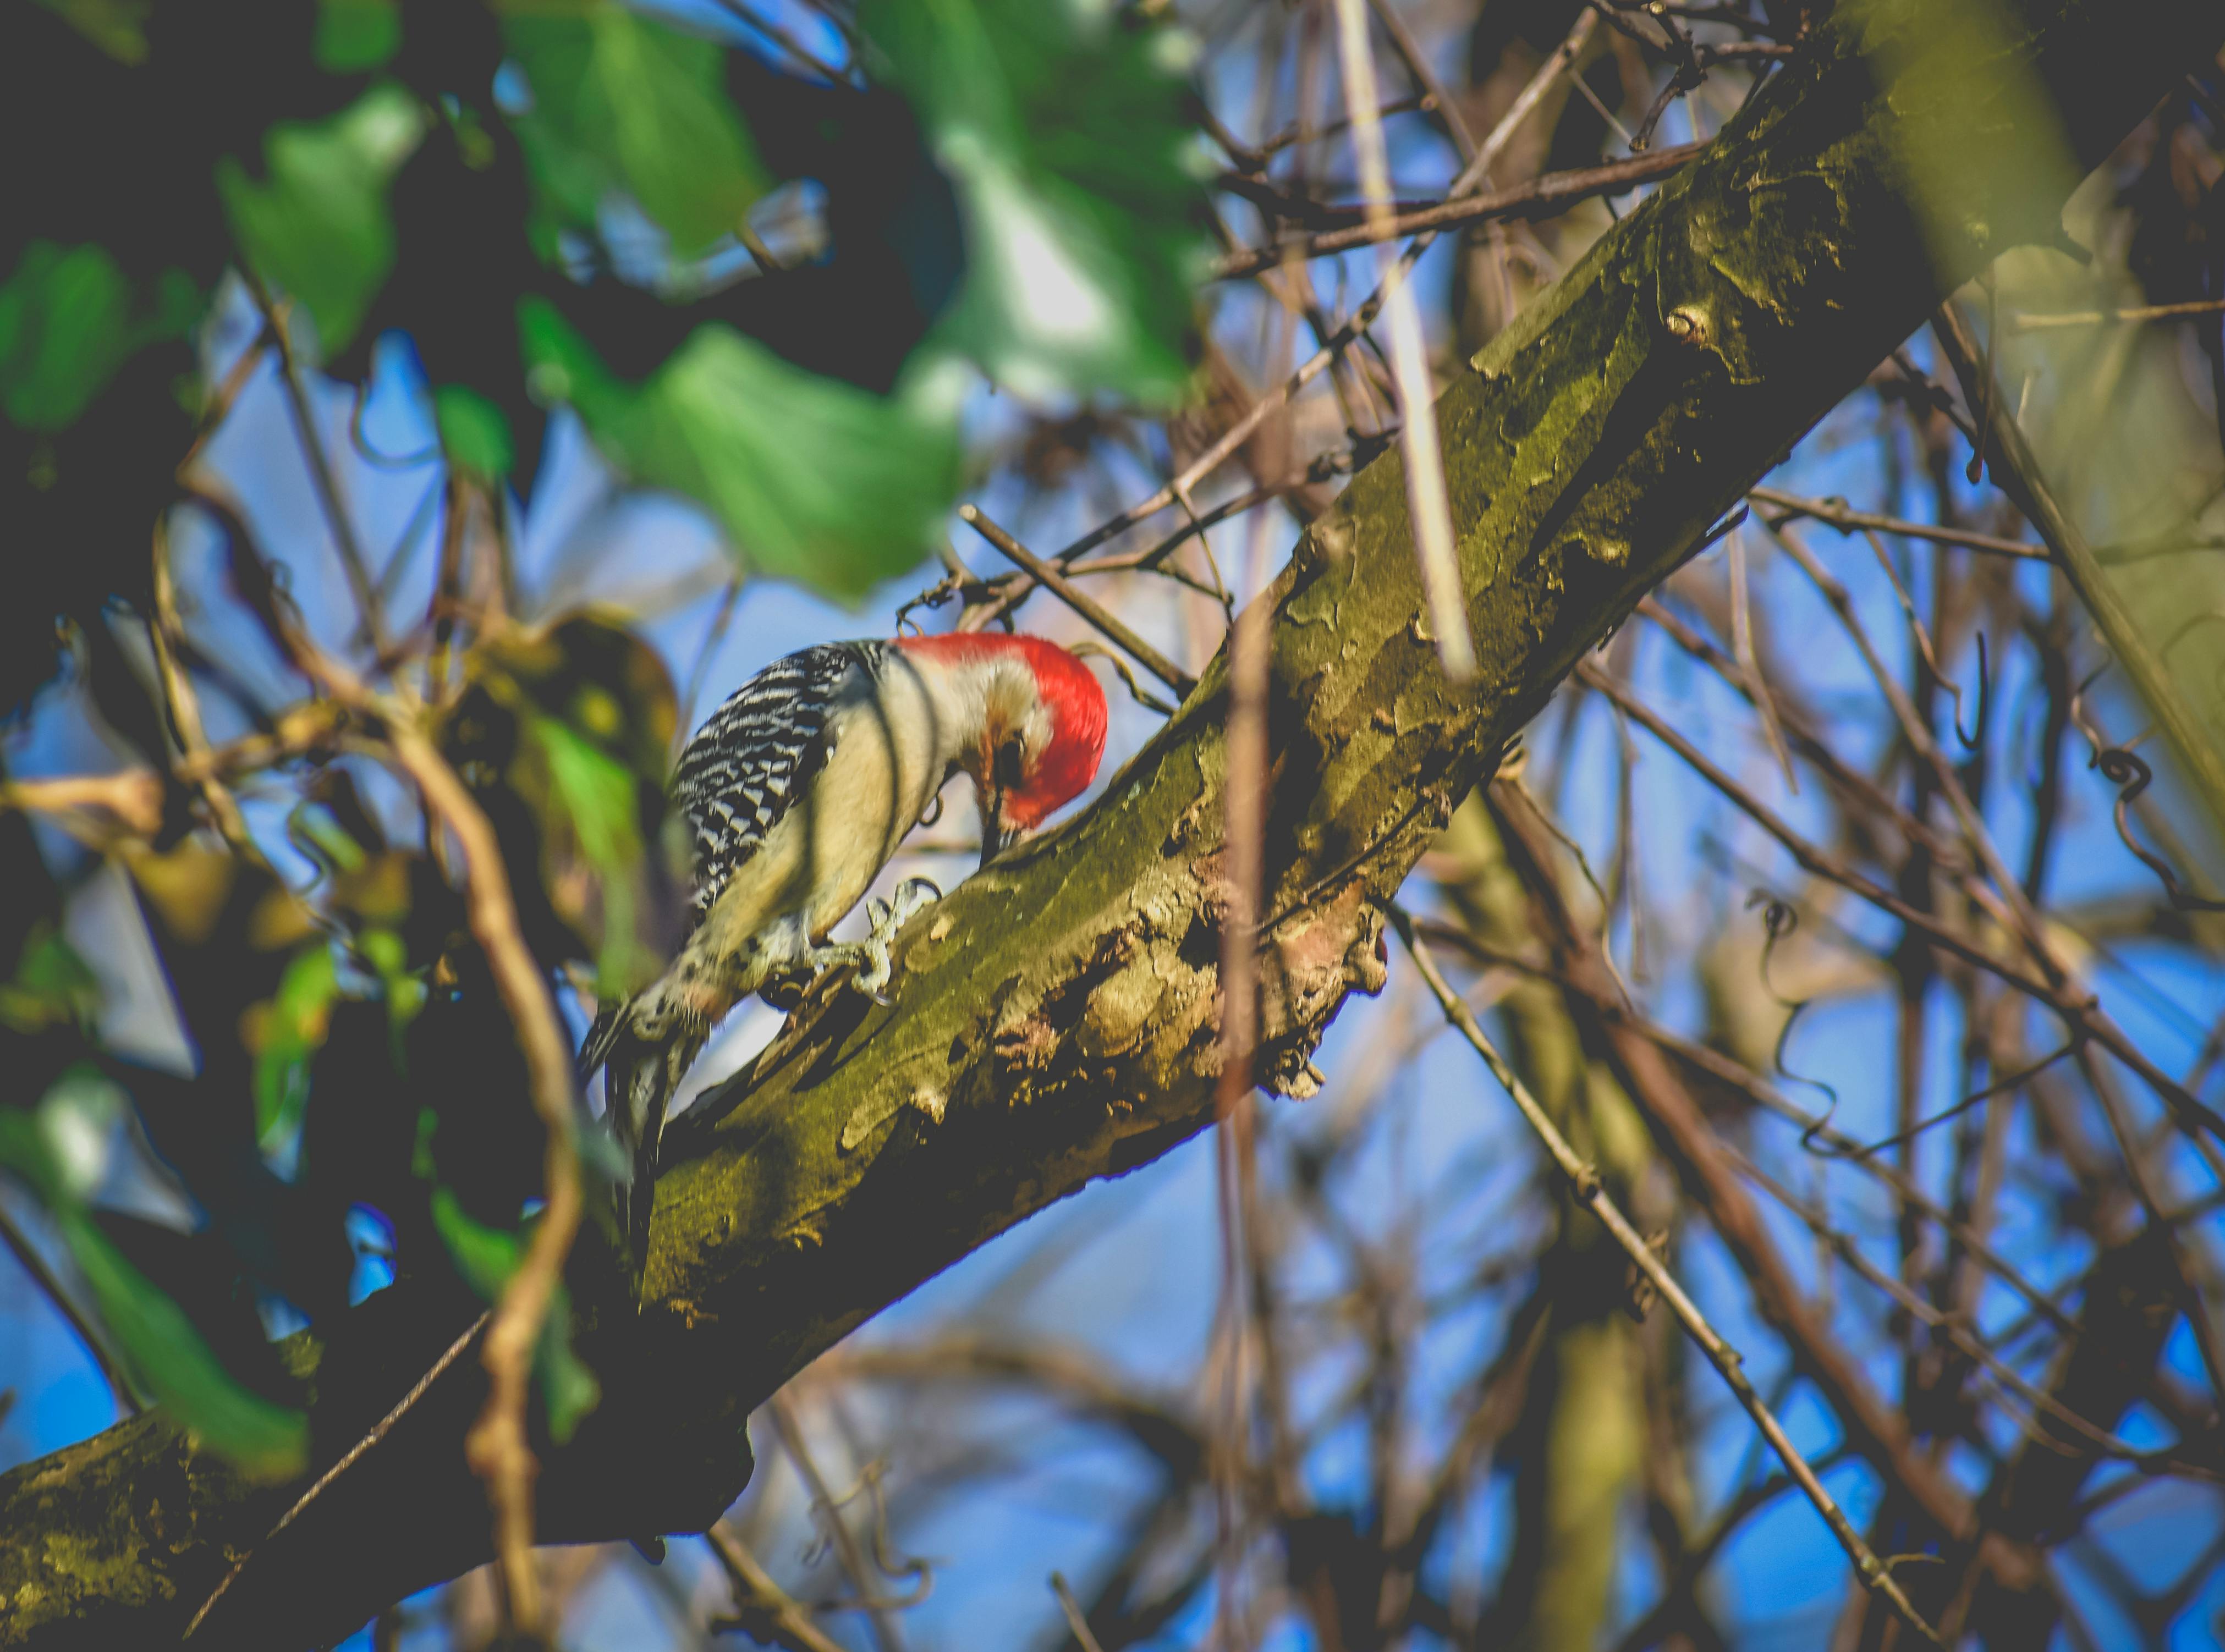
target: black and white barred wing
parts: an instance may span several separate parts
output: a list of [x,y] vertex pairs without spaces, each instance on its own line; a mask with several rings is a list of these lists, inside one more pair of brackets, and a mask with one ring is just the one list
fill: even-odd
[[846,642],[817,645],[779,660],[739,687],[690,739],[678,763],[672,786],[673,801],[688,819],[694,840],[694,914],[699,922],[737,870],[747,862],[795,802],[807,793],[829,756],[832,713],[864,688],[878,665],[877,645]]

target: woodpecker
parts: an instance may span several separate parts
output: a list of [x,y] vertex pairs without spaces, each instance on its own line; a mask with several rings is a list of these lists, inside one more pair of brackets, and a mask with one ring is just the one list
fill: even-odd
[[859,987],[878,997],[891,975],[890,944],[908,918],[937,893],[924,879],[908,880],[893,905],[872,902],[872,934],[861,943],[828,944],[827,933],[853,908],[954,773],[973,780],[982,825],[982,864],[1089,785],[1101,760],[1108,712],[1101,686],[1074,655],[1041,638],[1019,635],[957,634],[823,644],[786,656],[745,683],[693,736],[678,760],[670,794],[694,837],[693,931],[661,978],[626,1000],[605,1003],[580,1052],[580,1079],[606,1068],[606,1118],[631,1164],[625,1224],[637,1265],[644,1254],[655,1169],[667,1105],[713,1028],[740,999],[781,978],[855,963]]

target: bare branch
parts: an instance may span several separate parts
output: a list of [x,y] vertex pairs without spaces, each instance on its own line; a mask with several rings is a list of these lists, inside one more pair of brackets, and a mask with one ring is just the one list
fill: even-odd
[[1745,1375],[1743,1357],[1717,1332],[1603,1188],[1597,1170],[1581,1157],[1491,1042],[1464,1002],[1452,991],[1404,912],[1394,908],[1391,914],[1407,948],[1446,1015],[1482,1059],[1544,1143],[1580,1203],[1594,1215],[1656,1289],[1745,1408],[1795,1482],[1823,1517],[1864,1583],[1890,1602],[1897,1616],[1930,1644],[1946,1644],[1916,1610],[1883,1562],[1872,1552]]

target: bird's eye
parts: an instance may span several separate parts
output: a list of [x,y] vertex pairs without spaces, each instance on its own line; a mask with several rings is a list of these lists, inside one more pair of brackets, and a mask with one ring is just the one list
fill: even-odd
[[1024,778],[1024,755],[1020,742],[1014,740],[1000,744],[996,750],[993,767],[994,784],[1001,790],[1018,789],[1023,784]]

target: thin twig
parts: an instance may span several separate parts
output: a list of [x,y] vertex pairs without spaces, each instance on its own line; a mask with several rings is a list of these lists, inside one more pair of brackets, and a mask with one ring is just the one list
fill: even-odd
[[1945,1644],[1911,1603],[1886,1565],[1873,1552],[1797,1448],[1744,1372],[1743,1356],[1714,1329],[1653,1250],[1629,1222],[1601,1185],[1598,1171],[1581,1157],[1483,1032],[1473,1013],[1446,981],[1404,911],[1394,904],[1388,911],[1418,969],[1448,1019],[1464,1035],[1515,1103],[1568,1180],[1576,1200],[1598,1218],[1665,1302],[1725,1381],[1797,1484],[1821,1514],[1866,1586],[1883,1596],[1903,1622],[1933,1646]]
[[244,263],[239,266],[280,358],[281,378],[301,448],[358,611],[362,633],[377,653],[384,653],[387,644],[378,591],[358,536],[352,516],[325,447],[300,365],[282,314],[267,286]]
[[[158,679],[181,754],[205,759],[209,748],[196,690],[177,653],[184,640],[184,628],[179,612],[166,523],[158,522],[154,533],[152,555],[155,612],[147,627],[155,657]],[[199,782],[212,820],[235,852],[258,862],[262,858],[249,832],[238,803],[214,770],[207,770]]]
[[[1408,245],[1385,280],[1320,348],[1284,381],[1260,396],[1208,448],[1161,488],[1081,536],[1051,560],[1063,569],[1074,560],[1189,497],[1192,491],[1246,444],[1265,420],[1281,410],[1373,324],[1390,291],[1406,280],[1416,263],[1435,241],[1437,231],[1425,229]],[[1560,47],[1546,59],[1447,193],[1448,200],[1473,193],[1493,161],[1591,36],[1595,22],[1592,13],[1582,13]],[[975,611],[968,618],[976,625],[988,624],[1025,592],[1016,592],[1005,605]]]
[[[1780,725],[1795,753],[1818,770],[1845,806],[1857,806],[1911,841],[1924,844],[1939,870],[1962,879],[1975,877],[1970,861],[1950,835],[1912,814],[1871,777],[1841,756],[1788,706],[1778,707]],[[1662,629],[1677,646],[1708,667],[1751,703],[1756,703],[1756,692],[1743,667],[1685,622],[1654,596],[1642,598],[1636,611]]]
[[466,1459],[488,1486],[504,1605],[513,1627],[529,1636],[541,1631],[543,1608],[533,1558],[533,1482],[539,1468],[526,1436],[525,1415],[534,1353],[579,1225],[583,1206],[574,1136],[574,1068],[547,978],[525,943],[499,842],[487,816],[425,731],[422,712],[377,695],[345,665],[322,652],[292,618],[251,548],[235,543],[264,586],[250,597],[297,666],[333,698],[384,725],[390,758],[415,784],[431,820],[453,837],[461,849],[467,925],[485,959],[525,1060],[530,1102],[544,1131],[542,1207],[521,1260],[492,1312],[481,1356],[491,1384],[486,1405],[465,1440]]
[[[1295,123],[1255,146],[1243,143],[1223,128],[1216,117],[1210,117],[1210,132],[1245,172],[1260,173],[1273,156],[1296,146],[1339,136],[1348,130],[1349,122],[1342,117],[1322,123]],[[1391,100],[1380,106],[1378,116],[1384,120],[1404,113],[1432,111],[1436,107],[1429,97],[1424,95]]]
[[1775,839],[1807,871],[1837,883],[1914,929],[1949,953],[1992,974],[2052,1010],[2070,1026],[2080,1028],[2139,1074],[2190,1128],[2199,1127],[2225,1142],[2225,1118],[2164,1073],[2136,1047],[2090,997],[2075,998],[2050,983],[2025,975],[1806,840],[1613,678],[1587,659],[1576,667],[1578,678],[1607,695]]
[[251,341],[240,351],[221,381],[205,399],[197,416],[193,440],[175,469],[181,478],[193,469],[206,444],[226,421],[231,411],[259,367],[265,351],[269,348],[273,335],[267,320]]
[[1792,793],[1798,794],[1798,781],[1778,718],[1775,702],[1759,664],[1752,629],[1749,573],[1743,535],[1735,528],[1727,536],[1726,560],[1731,597],[1734,655],[1743,675],[1749,699],[1760,717],[1765,735]]
[[[2138,1465],[2149,1472],[2174,1474],[2215,1484],[2220,1477],[2217,1469],[2183,1460],[2169,1451],[2141,1449],[2084,1418],[2017,1372],[1972,1332],[1962,1317],[1938,1308],[1869,1259],[1855,1240],[1832,1225],[1825,1211],[1803,1199],[1734,1148],[1727,1144],[1724,1151],[1740,1172],[1807,1225],[1845,1265],[1915,1320],[1946,1336],[1956,1347],[2038,1414],[2052,1417],[2082,1437],[2095,1452]],[[2027,1426],[2025,1433],[2045,1448],[2061,1452],[2063,1446]]]
[[544,1206],[518,1267],[506,1284],[493,1313],[481,1357],[491,1383],[487,1403],[465,1440],[467,1462],[486,1481],[496,1521],[496,1548],[512,1624],[527,1634],[539,1633],[542,1617],[537,1574],[533,1565],[533,1483],[539,1468],[527,1438],[525,1415],[534,1353],[580,1220],[582,1202],[574,1139],[574,1067],[546,978],[525,945],[498,839],[490,820],[443,756],[415,725],[389,725],[393,751],[434,815],[461,845],[469,927],[485,957],[525,1057],[534,1110],[546,1132],[542,1172]]
[[[1411,282],[1390,282],[1391,255],[1381,253],[1392,369],[1401,420],[1400,439],[1410,519],[1423,591],[1441,668],[1451,680],[1463,683],[1474,676],[1476,666],[1435,411],[1436,389]],[[1393,219],[1387,155],[1376,111],[1379,101],[1365,0],[1336,0],[1341,60],[1355,153],[1371,225],[1387,241]]]
[[[0,781],[0,812],[10,808],[57,814],[90,809],[111,816],[127,831],[144,838],[159,830],[163,794],[162,779],[153,769],[136,766],[105,773]],[[181,756],[170,765],[170,773],[181,784],[197,785],[209,776],[236,776],[266,769],[333,746],[345,718],[345,709],[331,701],[308,701],[282,712],[270,731]]]
[[783,1446],[810,1491],[813,1505],[859,1598],[856,1604],[865,1611],[882,1652],[901,1652],[903,1641],[893,1617],[873,1587],[865,1555],[840,1515],[840,1499],[835,1498],[806,1441],[792,1398],[784,1389],[772,1396],[769,1408]]
[[1570,77],[1570,85],[1630,153],[1626,158],[1633,161],[1644,158],[1650,152],[1592,86],[1585,75],[1579,74]]
[[[107,773],[0,781],[0,812],[14,809],[65,817],[89,810],[114,820],[127,834],[151,838],[161,826],[164,794],[162,781],[155,771],[141,766]],[[72,827],[67,820],[62,823],[75,834],[102,841],[111,835],[88,821]]]
[[1596,941],[1601,961],[1627,1005],[1635,1004],[1627,983],[1613,959],[1610,944],[1613,932],[1614,903],[1592,868],[1580,842],[1556,819],[1544,802],[1530,791],[1519,771],[1501,775],[1500,783],[1520,798],[1548,833],[1573,858],[1579,873],[1599,904],[1600,921]]
[[1085,640],[1069,645],[1068,651],[1078,657],[1102,657],[1120,679],[1135,702],[1163,718],[1173,716],[1179,708],[1144,689],[1136,677],[1133,668],[1119,652],[1090,640]]
[[1670,177],[1708,146],[1704,143],[1686,143],[1651,150],[1592,167],[1547,174],[1528,182],[1487,193],[1456,196],[1381,218],[1369,216],[1349,226],[1318,230],[1275,246],[1247,248],[1224,255],[1213,269],[1214,279],[1226,280],[1253,275],[1277,266],[1288,254],[1311,260],[1417,234],[1491,222],[1552,216],[1588,199],[1620,193]]
[[1763,486],[1749,488],[1747,496],[1756,503],[1784,513],[1773,519],[1765,515],[1764,520],[1776,526],[1792,517],[1808,517],[1844,531],[1868,529],[2016,559],[2044,561],[2051,560],[2045,547],[1953,528],[1945,528],[1852,509],[1841,500],[1807,498]]
[[1196,687],[1196,679],[1165,658],[1104,605],[1074,585],[1058,568],[1037,556],[971,503],[960,504],[957,514],[993,547],[1020,566],[1184,699]]
[[1542,63],[1465,166],[1448,194],[1455,197],[1469,193],[1486,178],[1491,168],[1561,77],[1573,65],[1591,39],[1596,23],[1593,14],[1587,10],[1579,16],[1559,46]]
[[1058,1600],[1071,1632],[1082,1652],[1104,1652],[1062,1573],[1054,1570],[1049,1575],[1050,1586]]
[[1438,117],[1464,165],[1473,161],[1480,148],[1455,98],[1440,81],[1400,11],[1391,0],[1369,0],[1369,4],[1407,73],[1423,96],[1423,105]]
[[738,572],[726,581],[688,674],[680,699],[671,758],[675,763],[694,725],[695,714],[710,664],[730,624],[745,582]]
[[[1273,606],[1265,583],[1267,518],[1253,518],[1246,573],[1252,598],[1238,613],[1230,633],[1224,801],[1224,889],[1226,902],[1220,940],[1221,1008],[1216,1092],[1216,1166],[1222,1267],[1214,1315],[1214,1338],[1223,1351],[1220,1449],[1213,1454],[1222,1585],[1216,1596],[1224,1644],[1234,1644],[1233,1619],[1248,1453],[1246,1356],[1250,1345],[1244,1216],[1256,1200],[1255,1089],[1257,1054],[1258,919],[1264,896],[1264,843],[1271,762],[1267,702],[1271,668]],[[1271,359],[1282,360],[1288,350],[1288,311],[1283,311]]]
[[753,1553],[722,1525],[714,1524],[703,1534],[707,1545],[728,1577],[741,1616],[736,1625],[748,1634],[767,1636],[788,1652],[847,1652],[816,1625],[807,1609],[783,1589],[757,1559]]
[[1821,1142],[1835,1157],[1872,1178],[1936,1226],[2019,1296],[2033,1313],[2066,1338],[2079,1335],[2076,1323],[1981,1235],[1935,1201],[1887,1160],[1858,1158],[1861,1143],[1833,1128],[1828,1114],[1810,1114],[1761,1077],[1717,1049],[1676,1034],[1642,1015],[1635,1016],[1602,986],[1598,991],[1565,969],[1549,969],[1489,952],[1461,929],[1417,919],[1417,931],[1433,940],[1458,947],[1487,965],[1520,970],[1579,994],[1603,1015],[1622,1016],[1637,1032],[1698,1073],[1733,1092],[1751,1105],[1798,1129],[1803,1141]]
[[[1994,843],[1956,766],[1949,763],[1867,636],[1844,586],[1783,526],[1774,530],[1779,543],[1823,593],[1868,666],[1909,746],[1926,765],[1991,885],[1972,884],[1971,891],[2019,942],[2044,974],[2046,1000],[2069,1023],[2105,1044],[2170,1106],[2190,1132],[2198,1127],[2225,1142],[2225,1121],[2166,1074],[2118,1029],[2063,954]],[[2022,440],[2006,415],[1994,408],[1995,427]],[[2204,754],[2225,784],[2225,764],[2212,752]],[[2029,490],[2034,484],[2018,459],[2012,465]],[[2073,537],[2077,530],[2064,519],[2057,525]],[[2058,536],[2050,534],[2050,542],[2064,556]],[[2219,792],[2221,818],[2225,818],[2225,791]],[[2022,983],[2021,974],[2002,974],[2013,984]],[[2132,645],[2143,647],[2136,634]]]
[[2008,318],[2006,325],[2010,331],[2036,331],[2096,326],[2108,322],[2136,323],[2171,319],[2213,315],[2225,310],[2225,300],[2203,300],[2102,310],[2050,313],[2019,312]]
[[2171,748],[2214,816],[2225,820],[2225,756],[2191,715],[2184,697],[2080,529],[2057,499],[2011,408],[1988,389],[1994,379],[1960,313],[1949,302],[1935,315],[1935,335],[1971,402],[1986,406],[1985,438],[2005,481],[2013,481],[2012,497],[2044,539],[2070,584],[2150,711],[2165,730]]
[[479,1314],[372,1428],[313,1482],[267,1532],[260,1543],[240,1556],[193,1615],[181,1638],[190,1638],[219,1600],[263,1548],[295,1522],[336,1480],[385,1438],[405,1415],[417,1404],[435,1381],[459,1358],[488,1323],[492,1309]]

